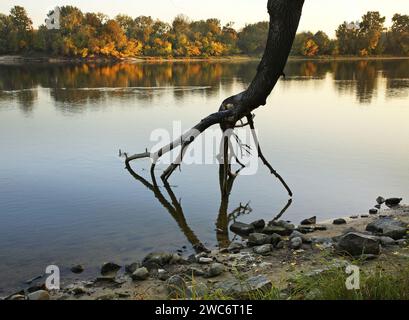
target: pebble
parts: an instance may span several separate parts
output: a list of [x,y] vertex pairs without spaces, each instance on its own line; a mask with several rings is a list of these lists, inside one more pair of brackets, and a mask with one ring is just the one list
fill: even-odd
[[335,219],[333,222],[334,225],[340,225],[347,224],[346,220],[342,218],[338,219]]
[[50,300],[50,296],[48,292],[44,290],[41,290],[34,292],[27,295],[28,300]]
[[202,264],[209,264],[213,262],[213,259],[211,258],[204,257],[200,257],[198,260],[199,263]]
[[225,271],[225,267],[223,264],[219,263],[213,263],[210,267],[206,275],[206,276],[210,278],[219,276],[220,275]]
[[301,237],[295,237],[291,239],[290,244],[290,248],[296,250],[300,249],[302,245],[303,241]]
[[142,268],[137,269],[131,276],[133,280],[137,281],[141,281],[145,280],[149,278],[149,272],[147,268],[146,267],[142,267]]
[[273,249],[273,246],[270,244],[265,244],[267,245],[258,246],[254,247],[253,250],[256,254],[265,255],[267,255],[271,253]]
[[122,267],[112,262],[109,262],[104,264],[103,265],[101,268],[101,273],[102,275],[106,275],[112,273],[117,273],[121,268]]
[[76,266],[72,266],[70,270],[71,270],[72,273],[76,274],[80,274],[84,271],[84,267],[81,265],[74,265]]

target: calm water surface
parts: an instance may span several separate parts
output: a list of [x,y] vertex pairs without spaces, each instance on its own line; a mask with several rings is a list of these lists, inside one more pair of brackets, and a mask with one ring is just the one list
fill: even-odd
[[[140,178],[148,179],[148,161],[134,163],[134,169],[141,177],[132,177],[118,157],[118,148],[135,153],[153,145],[149,140],[152,130],[158,128],[172,129],[172,121],[180,120],[185,130],[208,114],[215,111],[225,97],[243,90],[252,78],[257,63],[203,63],[124,64],[105,66],[81,65],[42,65],[0,66],[0,294],[4,294],[28,279],[42,273],[48,264],[60,265],[63,280],[70,278],[68,269],[72,264],[81,263],[88,268],[84,276],[96,275],[97,266],[106,261],[125,263],[142,258],[146,253],[156,250],[175,250],[186,246],[189,253],[196,242],[210,247],[226,244],[228,220],[225,214],[250,201],[251,214],[241,216],[238,220],[272,219],[287,204],[287,194],[261,165],[256,175],[237,177],[229,200],[221,199],[217,165],[185,166],[171,177],[172,191],[164,188],[153,189]],[[290,62],[286,69],[286,79],[280,81],[265,107],[257,111],[256,123],[265,155],[285,178],[295,192],[294,201],[283,217],[295,222],[315,214],[321,220],[365,211],[372,206],[377,195],[409,197],[409,60],[390,61],[322,62]],[[181,200],[181,206],[175,205],[173,200]]]

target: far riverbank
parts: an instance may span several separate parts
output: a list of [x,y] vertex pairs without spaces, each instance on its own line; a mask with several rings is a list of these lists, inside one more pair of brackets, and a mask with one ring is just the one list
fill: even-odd
[[[172,62],[237,62],[258,61],[262,57],[241,55],[235,56],[209,57],[178,57],[174,58],[164,57],[146,57],[124,58],[108,58],[104,57],[88,58],[85,59],[76,57],[50,56],[39,56],[17,55],[6,55],[4,56],[0,56],[0,64],[5,65],[9,65],[29,63],[54,63],[58,64],[71,63],[98,63],[96,64],[125,62],[130,63],[149,63]],[[360,61],[365,60],[369,61],[374,60],[407,60],[409,57],[399,56],[370,56],[366,57],[350,56],[320,56],[314,57],[294,56],[290,56],[288,61]]]

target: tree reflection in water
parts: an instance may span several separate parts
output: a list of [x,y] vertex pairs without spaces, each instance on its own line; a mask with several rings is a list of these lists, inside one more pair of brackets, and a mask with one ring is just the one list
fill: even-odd
[[[126,165],[126,169],[131,175],[134,178],[152,192],[161,205],[165,208],[176,222],[180,229],[194,249],[198,253],[210,250],[200,240],[188,224],[182,206],[181,201],[177,198],[170,185],[165,181],[163,188],[158,185],[154,172],[150,173],[151,182],[134,171],[130,165]],[[227,248],[236,236],[230,240],[229,231],[229,225],[241,216],[250,214],[252,210],[249,202],[244,205],[240,203],[238,207],[233,210],[229,213],[229,202],[234,183],[239,175],[241,169],[237,170],[234,175],[229,175],[225,185],[224,176],[225,169],[224,164],[220,164],[219,169],[219,178],[221,198],[220,203],[219,210],[216,222],[216,233],[217,243],[219,248]],[[281,218],[286,211],[291,205],[292,202],[291,198],[275,219]],[[164,189],[169,197],[169,201],[167,198],[161,189]]]
[[[173,88],[172,92],[174,99],[182,99],[192,92],[191,88],[200,88],[205,89],[197,93],[209,97],[218,96],[221,84],[227,91],[237,83],[246,86],[252,79],[257,61],[245,62],[184,62],[99,64],[28,64],[8,66],[0,65],[0,101],[10,99],[10,95],[17,97],[23,111],[30,110],[37,98],[38,88],[48,88],[50,96],[56,103],[56,107],[62,110],[75,112],[84,111],[91,103],[96,106],[109,99],[116,98],[130,101],[135,98],[149,101],[158,96],[169,93],[165,88]],[[335,89],[342,94],[355,95],[359,103],[368,104],[377,96],[379,88],[379,80],[386,79],[386,97],[393,97],[405,95],[409,86],[409,60],[358,60],[356,61],[290,61],[285,68],[286,79],[282,80],[284,87],[294,81],[323,80],[329,75],[334,82]]]

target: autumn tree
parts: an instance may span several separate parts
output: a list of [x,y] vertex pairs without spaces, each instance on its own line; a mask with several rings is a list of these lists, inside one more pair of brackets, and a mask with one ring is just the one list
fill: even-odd
[[[54,55],[62,55],[86,58],[100,57],[119,58],[141,56],[180,57],[208,57],[240,54],[261,55],[264,50],[264,44],[269,28],[269,22],[261,22],[247,25],[241,30],[237,31],[231,22],[223,26],[218,18],[193,21],[183,15],[176,16],[171,24],[145,16],[133,17],[121,14],[112,19],[102,13],[82,12],[79,8],[72,6],[61,6],[61,28],[57,30],[48,30],[44,24],[34,31],[32,23],[24,8],[15,5],[10,11],[10,15],[0,14],[0,54],[8,54],[29,53],[33,51]],[[383,27],[385,19],[380,13],[370,11],[363,16],[361,22],[349,23],[345,22],[336,29],[336,39],[331,39],[323,31],[313,32],[302,32],[296,35],[290,55],[312,57],[322,55],[378,55],[384,53],[398,55],[409,55],[408,16],[397,14],[392,18],[393,25],[387,32]]]
[[379,54],[382,53],[384,48],[382,49],[380,40],[384,29],[385,17],[382,17],[379,12],[373,11],[369,11],[362,17],[362,21],[359,26],[360,26],[358,33],[359,48],[359,52],[361,56],[367,55],[371,55],[375,53]]

